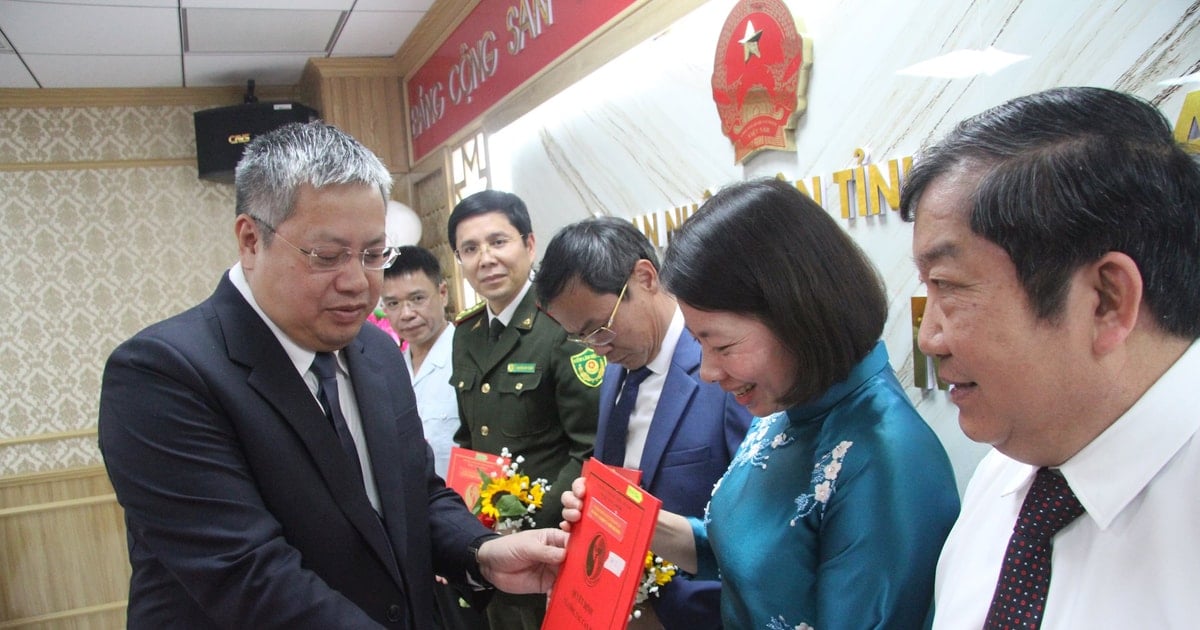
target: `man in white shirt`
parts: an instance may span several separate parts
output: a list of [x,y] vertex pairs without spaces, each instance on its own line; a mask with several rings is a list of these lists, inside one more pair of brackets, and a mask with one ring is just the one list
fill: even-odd
[[[392,266],[384,270],[381,300],[390,325],[401,340],[407,342],[403,355],[411,380],[425,437],[433,452],[435,472],[442,478],[446,477],[453,437],[460,424],[455,390],[450,384],[454,327],[447,319],[448,292],[439,261],[431,251],[415,246],[401,246]],[[454,587],[441,581],[435,588],[437,627],[442,630],[487,629],[485,616],[469,604]]]
[[398,247],[399,255],[394,263],[384,271],[382,302],[389,323],[400,339],[408,344],[403,353],[411,378],[426,439],[433,449],[437,474],[445,479],[455,431],[460,427],[455,389],[450,385],[453,331],[454,327],[447,319],[448,292],[438,260],[431,251],[416,246]]
[[[939,359],[939,377],[950,384],[962,428],[971,439],[993,445],[966,489],[961,515],[938,562],[934,628],[1192,628],[1200,617],[1200,539],[1200,494],[1195,487],[1200,475],[1200,276],[1200,167],[1174,140],[1170,125],[1154,106],[1136,97],[1098,88],[1059,88],[1012,100],[960,123],[946,138],[922,154],[904,185],[901,213],[915,224],[913,250],[928,296],[919,336],[922,351]],[[1064,484],[1070,487],[1045,502],[1041,513],[1021,509],[1044,486]],[[1061,531],[1034,534],[1047,514],[1070,510]],[[1005,559],[1008,548],[1023,548],[1024,558]]]

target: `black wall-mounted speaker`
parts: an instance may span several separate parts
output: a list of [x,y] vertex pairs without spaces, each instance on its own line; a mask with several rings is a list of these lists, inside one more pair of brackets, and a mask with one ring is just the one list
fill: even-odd
[[308,122],[318,118],[318,111],[297,103],[275,103],[255,102],[194,112],[194,120],[197,154],[198,177],[202,179],[226,183],[234,183],[234,170],[241,157],[246,144],[256,137],[291,122]]

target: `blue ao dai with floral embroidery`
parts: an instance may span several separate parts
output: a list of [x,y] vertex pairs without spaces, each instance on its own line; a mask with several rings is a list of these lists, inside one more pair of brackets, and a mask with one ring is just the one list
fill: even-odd
[[819,399],[755,421],[725,475],[716,486],[704,520],[693,519],[701,577],[722,577],[722,617],[726,629],[913,629],[927,626],[937,557],[960,508],[952,467],[940,441],[914,408],[889,366],[887,351],[881,342],[856,366],[846,380],[833,386]]

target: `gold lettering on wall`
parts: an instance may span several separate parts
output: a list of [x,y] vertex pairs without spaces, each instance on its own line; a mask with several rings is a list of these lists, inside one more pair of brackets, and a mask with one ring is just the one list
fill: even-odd
[[511,35],[511,39],[507,46],[507,50],[511,55],[515,55],[525,48],[527,35],[530,39],[536,39],[543,32],[543,25],[554,25],[553,9],[551,0],[521,0],[517,5],[509,7],[506,14],[506,28]]
[[[840,214],[842,218],[848,220],[885,214],[885,210],[898,211],[900,204],[900,192],[903,179],[911,169],[913,161],[910,155],[880,163],[869,163],[833,172],[829,177],[836,188]],[[646,213],[633,217],[631,222],[658,248],[669,245],[673,233],[682,225],[684,221],[699,209],[701,201],[664,210]],[[791,179],[782,173],[775,176],[782,181],[789,181],[801,192],[829,211],[823,202],[824,183],[821,176],[812,176],[806,179]],[[707,190],[701,196],[702,201],[712,196],[712,192]],[[860,148],[855,155],[864,154]]]
[[1193,91],[1186,95],[1183,105],[1175,127],[1175,138],[1188,152],[1200,154],[1200,91]]

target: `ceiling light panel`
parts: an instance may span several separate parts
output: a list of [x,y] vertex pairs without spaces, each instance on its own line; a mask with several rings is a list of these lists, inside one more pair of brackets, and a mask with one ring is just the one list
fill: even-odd
[[187,86],[192,87],[244,85],[253,78],[258,86],[284,86],[296,84],[300,79],[309,55],[304,53],[287,55],[277,54],[233,55],[213,54],[188,54],[184,56],[184,73]]
[[181,85],[181,72],[178,54],[169,56],[57,55],[22,55],[25,62],[43,88],[124,88],[177,87]]
[[0,29],[4,30],[12,46],[22,54],[94,55],[178,55],[180,48],[177,8],[88,5],[68,5],[0,0]]
[[190,8],[184,10],[187,36],[187,52],[194,53],[301,53],[324,54],[346,12],[331,10],[218,9]]
[[16,54],[0,54],[0,88],[35,88],[39,87]]
[[363,11],[357,9],[350,14],[332,51],[332,56],[393,56],[412,32],[424,13],[391,11],[387,12]]
[[[348,11],[355,7],[355,0],[183,0],[178,4],[183,8],[214,8],[237,9],[268,9],[291,10],[327,10]],[[405,4],[413,0],[399,0]],[[386,2],[395,2],[398,0],[382,0]],[[362,0],[358,0],[358,4],[362,4]]]

